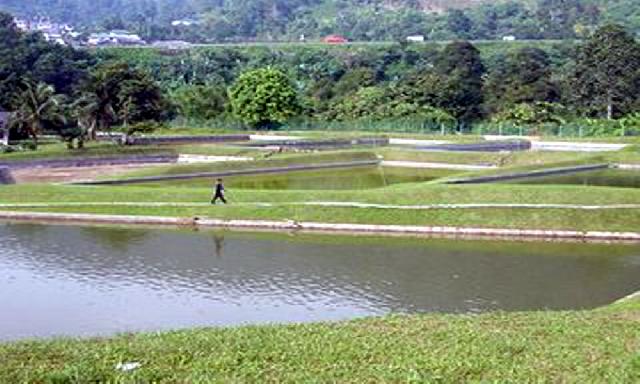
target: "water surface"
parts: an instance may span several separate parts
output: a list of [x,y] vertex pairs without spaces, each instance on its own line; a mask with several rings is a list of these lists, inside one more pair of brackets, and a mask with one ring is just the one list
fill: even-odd
[[0,224],[0,339],[10,340],[67,335],[103,335],[126,331],[161,330],[185,327],[335,320],[390,313],[473,312],[496,310],[580,309],[601,306],[640,289],[640,247],[636,245],[600,245],[409,239],[190,231]]

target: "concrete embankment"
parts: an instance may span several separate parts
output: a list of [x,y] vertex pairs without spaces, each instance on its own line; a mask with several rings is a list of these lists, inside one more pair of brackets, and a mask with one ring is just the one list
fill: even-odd
[[0,162],[0,167],[7,167],[11,169],[48,168],[63,168],[86,167],[116,165],[137,164],[174,163],[178,161],[178,154],[158,154],[156,155],[132,155],[120,156],[88,157],[57,158],[4,162]]
[[349,148],[359,146],[367,146],[376,147],[389,145],[389,139],[386,137],[363,137],[365,138],[345,139],[310,140],[286,140],[276,141],[277,140],[254,142],[244,145],[257,148],[266,147],[278,147],[300,149],[306,149],[310,150],[315,149],[330,149]]
[[389,161],[385,160],[381,162],[381,165],[385,167],[400,168],[427,169],[435,169],[458,170],[481,170],[494,169],[498,168],[497,166],[487,165],[458,164],[442,163],[417,162],[409,161]]
[[185,180],[199,178],[211,178],[274,173],[285,173],[297,171],[303,171],[333,169],[369,166],[378,166],[379,160],[369,160],[365,161],[358,161],[320,164],[295,165],[283,167],[261,168],[238,170],[194,173],[186,174],[170,175],[154,176],[115,180],[93,181],[74,183],[76,185],[120,185],[177,180]]
[[619,143],[611,143],[564,141],[548,141],[542,140],[538,137],[530,136],[512,136],[486,135],[482,137],[488,141],[521,140],[529,140],[532,144],[532,150],[545,151],[579,152],[608,152],[621,150],[629,146],[629,144]]
[[487,183],[520,179],[534,178],[557,175],[570,174],[598,170],[607,169],[611,166],[608,164],[591,164],[593,165],[588,165],[569,167],[553,168],[523,172],[473,177],[461,179],[448,180],[444,184],[474,184]]
[[76,224],[111,224],[134,225],[180,226],[208,228],[232,228],[249,230],[253,229],[341,233],[384,235],[401,235],[450,236],[459,237],[505,239],[514,238],[546,240],[613,241],[623,241],[640,242],[640,233],[628,232],[567,231],[520,229],[475,228],[386,225],[356,224],[324,223],[287,221],[245,220],[224,220],[200,218],[182,218],[172,217],[75,214],[0,211],[0,219],[7,221],[21,221]]
[[[246,142],[250,141],[250,135],[246,134],[233,134],[231,135],[191,135],[169,136],[136,136],[128,137],[126,140],[127,145],[162,145],[185,144],[210,143],[221,143]],[[101,136],[99,140],[112,140],[123,141],[123,136]]]
[[440,144],[430,145],[416,146],[413,148],[419,150],[432,151],[464,152],[491,152],[514,151],[527,151],[531,149],[531,142],[524,140],[513,140],[515,141],[493,142],[487,142],[463,144]]

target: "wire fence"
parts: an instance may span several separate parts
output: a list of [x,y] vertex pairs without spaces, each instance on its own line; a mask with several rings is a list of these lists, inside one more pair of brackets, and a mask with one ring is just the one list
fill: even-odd
[[[575,138],[590,137],[627,137],[640,136],[640,125],[627,125],[620,121],[594,120],[580,120],[567,122],[563,124],[537,124],[523,125],[508,123],[485,122],[472,124],[456,123],[442,123],[417,117],[405,117],[396,119],[378,120],[328,121],[305,119],[294,119],[284,124],[274,124],[257,129],[276,130],[288,132],[303,131],[352,132],[392,133],[435,135],[465,135],[530,136],[542,136]],[[178,127],[191,126],[226,131],[254,130],[256,127],[249,127],[234,119],[224,119],[205,121],[176,121],[172,125]]]

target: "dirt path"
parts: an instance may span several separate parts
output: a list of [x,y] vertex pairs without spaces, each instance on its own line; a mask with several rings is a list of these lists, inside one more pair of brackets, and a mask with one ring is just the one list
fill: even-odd
[[148,163],[150,164],[107,165],[102,166],[80,167],[50,168],[39,168],[17,169],[10,171],[13,177],[17,183],[54,183],[75,182],[95,180],[100,177],[119,176],[127,173],[133,170],[164,165],[164,164]]

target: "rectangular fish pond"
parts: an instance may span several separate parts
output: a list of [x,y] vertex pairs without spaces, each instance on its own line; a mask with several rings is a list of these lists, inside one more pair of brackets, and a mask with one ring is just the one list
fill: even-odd
[[500,183],[519,184],[544,185],[572,185],[595,186],[604,186],[626,188],[640,188],[640,170],[630,170],[612,168],[608,169],[564,174],[540,177],[535,177],[504,181]]
[[[457,170],[437,169],[413,169],[373,166],[321,170],[301,171],[292,171],[284,173],[266,173],[249,175],[227,176],[222,177],[227,188],[234,189],[294,190],[356,190],[378,188],[396,184],[422,182],[426,182],[453,175],[461,172]],[[203,187],[211,188],[214,178],[213,176],[176,180],[166,180],[154,182],[133,183],[130,185],[155,187],[170,186]]]
[[0,340],[15,340],[38,337],[111,335],[118,332],[163,330],[190,327],[339,320],[393,313],[474,313],[498,310],[506,311],[584,309],[605,305],[640,289],[640,244],[535,243],[445,240],[439,239],[362,237],[296,234],[277,234],[137,228],[85,227],[0,223]]

